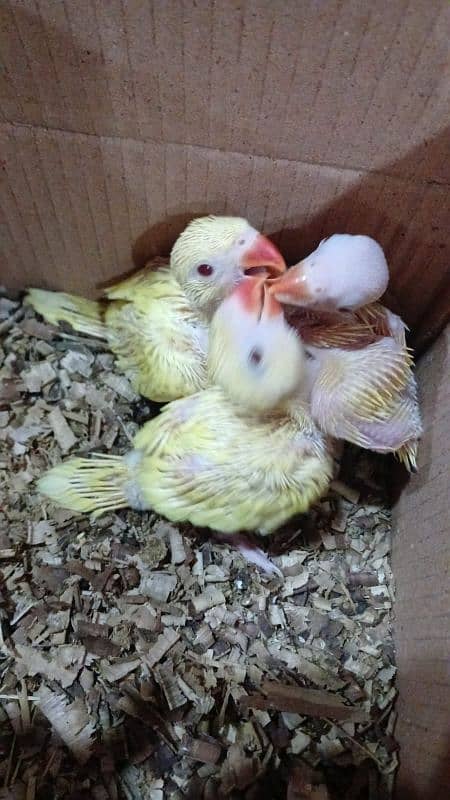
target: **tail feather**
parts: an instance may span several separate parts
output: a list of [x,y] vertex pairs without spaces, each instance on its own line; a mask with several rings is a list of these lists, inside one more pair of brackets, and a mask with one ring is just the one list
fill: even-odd
[[99,302],[60,292],[54,292],[37,289],[29,289],[26,298],[26,302],[47,321],[52,324],[57,325],[61,322],[69,323],[74,330],[98,338],[108,340],[107,329],[102,320],[101,306]]
[[412,440],[403,445],[397,450],[395,454],[398,459],[406,468],[410,472],[417,472],[417,462],[418,440]]
[[126,492],[127,483],[130,478],[130,469],[123,457],[119,456],[97,454],[91,458],[74,458],[62,463],[51,469],[41,477],[37,483],[38,490],[58,505],[77,512],[88,513],[93,512],[96,517],[107,511],[119,509],[130,505]]

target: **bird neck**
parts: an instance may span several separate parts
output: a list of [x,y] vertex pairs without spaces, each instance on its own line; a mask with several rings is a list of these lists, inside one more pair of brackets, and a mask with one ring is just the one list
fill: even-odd
[[[300,384],[295,392],[285,402],[285,412],[294,419],[298,420],[299,416],[303,419],[305,411],[309,414],[312,393],[314,385],[320,370],[320,365],[318,360],[314,359],[307,359],[305,365],[304,373]],[[307,350],[313,350],[313,348],[307,348]]]

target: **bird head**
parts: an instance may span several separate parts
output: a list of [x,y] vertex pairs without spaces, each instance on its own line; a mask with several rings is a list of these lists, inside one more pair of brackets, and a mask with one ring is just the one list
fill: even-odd
[[375,240],[364,235],[336,234],[323,240],[314,252],[283,275],[272,281],[270,290],[280,302],[320,310],[356,309],[377,300],[386,290],[389,278],[388,268],[383,250]]
[[280,406],[300,387],[304,371],[304,350],[300,339],[286,321],[280,304],[266,289],[264,276],[245,277],[228,297],[221,303],[212,320],[210,331],[208,368],[211,382],[221,386],[231,400],[244,410],[267,412]]
[[193,220],[178,238],[172,250],[170,262],[172,271],[192,304],[198,309],[212,313],[220,302],[242,278],[244,274],[261,270],[273,277],[281,274],[286,268],[283,257],[272,242],[256,230],[244,219],[237,217],[206,216]]

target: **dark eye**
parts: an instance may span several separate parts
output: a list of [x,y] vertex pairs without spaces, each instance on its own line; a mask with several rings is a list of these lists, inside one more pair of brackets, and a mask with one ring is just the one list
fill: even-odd
[[207,264],[202,264],[197,267],[197,270],[198,274],[203,275],[201,276],[207,277],[212,275],[214,271],[213,267]]
[[250,363],[256,366],[260,364],[263,358],[263,355],[261,351],[257,348],[253,348],[250,352],[248,356],[248,359]]

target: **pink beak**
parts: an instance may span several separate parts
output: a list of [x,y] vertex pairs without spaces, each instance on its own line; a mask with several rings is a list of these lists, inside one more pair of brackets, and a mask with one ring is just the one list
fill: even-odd
[[281,275],[286,271],[286,265],[283,257],[274,244],[266,237],[259,233],[258,235],[250,248],[244,252],[240,261],[240,265],[245,271],[256,268],[266,268],[268,274],[274,277]]
[[274,295],[279,302],[300,306],[309,304],[313,298],[309,288],[307,278],[304,272],[302,263],[290,268],[282,275],[270,281],[270,286],[267,290]]
[[256,317],[257,319],[273,317],[283,313],[282,307],[278,301],[269,290],[266,284],[264,275],[259,275],[255,276],[246,276],[233,291],[232,295],[238,299],[243,309],[246,313]]

